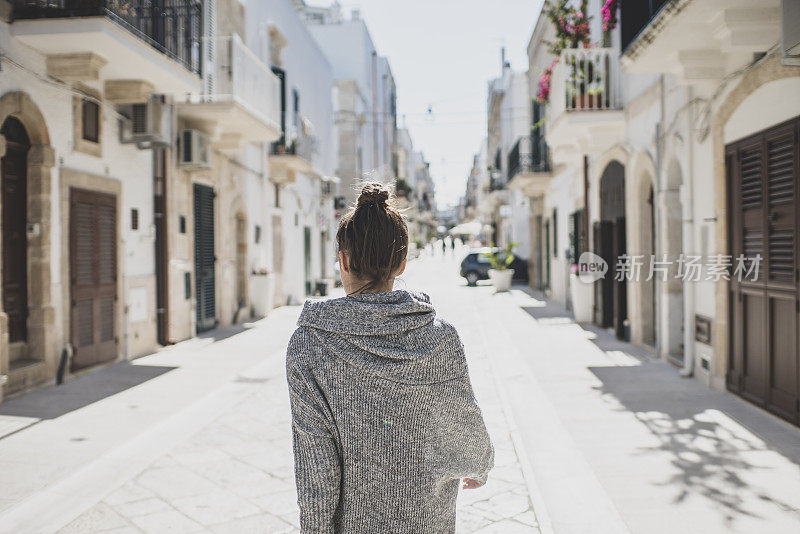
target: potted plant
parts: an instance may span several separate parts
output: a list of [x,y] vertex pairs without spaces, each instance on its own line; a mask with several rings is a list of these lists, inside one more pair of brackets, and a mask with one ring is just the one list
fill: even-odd
[[249,285],[253,315],[257,317],[264,317],[274,308],[275,286],[275,275],[265,267],[251,270]]
[[513,249],[518,243],[509,243],[504,250],[495,251],[493,246],[491,252],[483,253],[483,256],[487,258],[491,266],[488,272],[489,277],[497,292],[504,292],[509,291],[514,273],[514,269],[509,268],[514,260]]

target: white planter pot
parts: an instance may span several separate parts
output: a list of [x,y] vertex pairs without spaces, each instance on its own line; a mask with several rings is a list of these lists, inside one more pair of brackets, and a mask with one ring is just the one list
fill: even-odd
[[501,270],[489,269],[488,273],[491,281],[497,292],[502,292],[509,291],[514,273],[514,269],[507,269]]
[[249,284],[250,299],[255,317],[264,317],[274,308],[275,286],[275,274],[269,274],[267,275],[250,275]]
[[591,322],[592,318],[592,313],[594,289],[594,283],[590,281],[584,281],[574,273],[570,273],[570,293],[574,317],[576,322],[581,323]]

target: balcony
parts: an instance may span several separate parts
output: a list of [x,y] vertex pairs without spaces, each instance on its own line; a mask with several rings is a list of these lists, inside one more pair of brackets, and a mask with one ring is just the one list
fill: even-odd
[[186,102],[178,106],[179,114],[182,118],[202,123],[212,130],[212,137],[217,148],[224,150],[238,150],[243,142],[272,142],[280,137],[280,82],[276,75],[246,46],[238,35],[215,37],[212,42],[218,52],[214,71],[206,73],[206,87],[214,90],[203,93],[189,95]]
[[600,149],[615,142],[623,134],[624,121],[619,90],[619,66],[614,49],[610,48],[565,49],[553,71],[546,131],[547,144],[551,147],[556,147],[584,143],[592,149]]
[[621,27],[623,47],[621,63],[627,73],[672,73],[683,83],[709,82],[716,85],[729,74],[752,62],[754,53],[767,51],[781,42],[781,0],[710,0],[690,2],[674,0],[650,0],[650,2],[624,2],[621,8]]
[[548,148],[543,137],[539,136],[525,136],[518,139],[508,156],[508,187],[522,192],[527,196],[539,196],[546,192],[553,176],[550,166]]
[[202,5],[199,0],[12,0],[14,21],[10,27],[13,37],[50,58],[80,58],[84,56],[100,57],[86,80],[97,79],[100,68],[105,80],[128,80],[134,75],[149,82],[156,93],[179,94],[196,90],[200,84],[201,61]]
[[287,142],[283,139],[272,144],[270,159],[270,179],[274,182],[283,184],[295,182],[297,172],[316,176],[321,176],[313,167],[313,158],[316,151],[316,137],[301,135]]

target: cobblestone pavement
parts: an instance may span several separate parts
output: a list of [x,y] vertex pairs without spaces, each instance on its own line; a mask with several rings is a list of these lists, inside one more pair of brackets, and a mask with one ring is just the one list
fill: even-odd
[[[270,373],[238,378],[238,386],[250,389],[238,402],[191,435],[187,436],[128,480],[120,480],[97,502],[87,503],[87,510],[58,531],[65,534],[164,532],[265,533],[295,532],[299,530],[291,451],[288,398],[283,369],[274,366]],[[486,485],[480,489],[461,492],[458,500],[457,531],[506,534],[539,532],[521,461],[512,438],[513,422],[509,420],[492,366],[490,345],[475,306],[466,305],[472,297],[457,277],[456,259],[449,252],[447,256],[428,256],[410,263],[404,281],[407,287],[428,291],[444,316],[456,324],[465,342],[474,387],[496,450],[496,465]],[[257,328],[247,332],[251,337],[260,335]],[[290,312],[299,314],[299,307]]]

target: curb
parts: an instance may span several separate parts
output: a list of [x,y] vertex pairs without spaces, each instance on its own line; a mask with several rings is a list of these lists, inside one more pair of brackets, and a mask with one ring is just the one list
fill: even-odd
[[509,433],[522,470],[534,514],[541,534],[555,534],[545,502],[543,495],[535,480],[532,467],[527,456],[527,452],[520,436],[516,420],[513,415],[507,393],[500,382],[494,361],[490,360],[493,377],[497,391],[509,429]]

